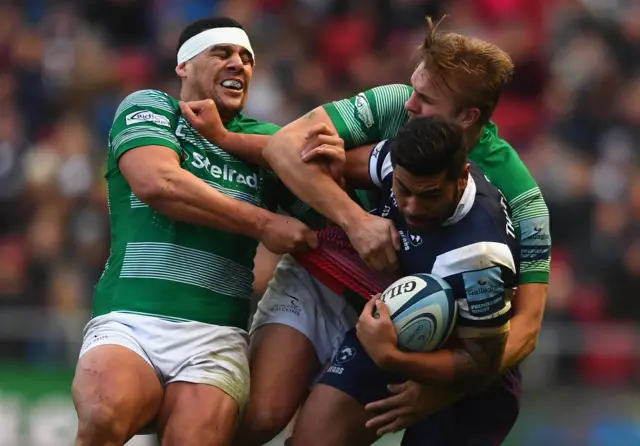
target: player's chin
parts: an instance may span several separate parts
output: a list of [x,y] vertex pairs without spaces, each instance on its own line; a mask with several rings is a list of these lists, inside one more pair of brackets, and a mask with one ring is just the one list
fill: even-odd
[[406,219],[405,220],[412,232],[417,233],[432,230],[438,227],[440,222],[436,220],[432,219]]
[[218,95],[219,102],[218,107],[222,110],[226,110],[229,112],[233,112],[234,115],[240,112],[244,106],[245,100],[245,95],[239,95],[235,96],[227,95],[223,94]]

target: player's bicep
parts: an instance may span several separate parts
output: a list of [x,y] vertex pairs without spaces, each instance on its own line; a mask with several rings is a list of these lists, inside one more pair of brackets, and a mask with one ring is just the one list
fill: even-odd
[[346,150],[365,144],[369,144],[382,139],[393,137],[400,127],[407,121],[408,117],[404,104],[411,94],[411,89],[407,85],[396,84],[376,87],[349,98],[329,103],[323,106],[333,122],[340,136],[345,142]]
[[305,115],[290,123],[283,127],[273,135],[270,141],[263,149],[262,155],[268,163],[272,167],[280,161],[294,158],[300,160],[307,141],[307,136],[310,130],[319,125],[323,125],[328,133],[336,133],[335,127],[325,111],[322,107],[318,107]]
[[311,129],[319,125],[325,125],[329,133],[338,134],[336,127],[326,111],[322,106],[319,106],[309,112],[303,116],[283,127],[280,131],[291,134],[297,134],[306,136],[307,132]]
[[512,297],[514,293],[514,286],[505,281],[505,275],[511,275],[503,265],[495,265],[484,269],[464,272],[460,276],[459,290],[456,294],[459,312],[459,316],[456,327],[456,333],[459,338],[488,338],[501,335],[508,332],[510,327],[509,323],[512,313]]
[[127,151],[118,159],[118,167],[136,196],[143,201],[157,192],[161,185],[176,169],[180,169],[180,160],[177,153],[170,148],[163,146],[152,146],[141,146]]
[[514,259],[509,248],[506,244],[494,242],[478,242],[448,252],[437,257],[432,272],[444,278],[452,285],[458,306],[458,320],[456,326],[456,332],[460,338],[490,337],[508,332],[512,309],[511,302],[517,281],[517,273]]

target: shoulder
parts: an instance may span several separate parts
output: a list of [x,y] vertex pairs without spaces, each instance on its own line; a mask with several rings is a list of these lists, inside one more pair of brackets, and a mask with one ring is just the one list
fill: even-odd
[[476,185],[476,195],[471,214],[471,219],[467,224],[473,225],[473,229],[472,233],[481,238],[498,241],[505,241],[515,237],[511,221],[511,208],[507,200],[500,190],[488,181],[483,173],[478,168],[472,169],[472,176]]
[[408,85],[400,84],[390,84],[388,85],[378,86],[359,94],[355,98],[355,103],[356,107],[362,107],[371,106],[371,113],[377,116],[403,116],[407,113],[403,106],[412,93],[412,89]]
[[504,196],[495,184],[491,183],[486,175],[476,164],[472,162],[471,167],[470,175],[475,184],[476,192],[474,207],[482,210],[487,214],[493,216],[503,216],[505,208],[509,213],[510,211],[508,204]]
[[388,84],[386,85],[378,86],[374,87],[366,92],[364,93],[370,93],[380,98],[385,94],[389,95],[393,97],[406,97],[410,96],[413,90],[411,86],[404,84]]
[[178,101],[167,94],[157,90],[149,89],[144,90],[139,90],[132,93],[125,97],[120,104],[116,112],[117,115],[133,107],[151,107],[168,112],[174,113],[179,110]]
[[503,192],[509,202],[526,192],[538,188],[537,183],[513,146],[498,135],[495,124],[489,123],[479,144],[471,151],[470,156],[487,176],[490,182]]
[[447,242],[443,245],[454,253],[447,259],[454,262],[457,255],[469,259],[461,264],[474,261],[479,265],[485,264],[489,261],[497,261],[504,266],[510,267],[515,265],[512,246],[515,242],[515,232],[511,223],[510,210],[507,202],[500,192],[486,180],[481,172],[472,170],[472,176],[476,189],[473,205],[467,215],[459,221],[451,226]]
[[119,128],[126,127],[136,124],[154,124],[158,126],[170,128],[174,127],[180,115],[178,102],[170,96],[157,90],[140,90],[130,94],[122,100],[114,116],[113,125]]

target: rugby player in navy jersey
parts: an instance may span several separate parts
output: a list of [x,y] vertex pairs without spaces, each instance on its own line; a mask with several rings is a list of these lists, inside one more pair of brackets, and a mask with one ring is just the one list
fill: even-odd
[[[397,336],[386,307],[379,299],[372,299],[366,306],[355,329],[348,333],[333,361],[301,410],[292,439],[293,446],[354,446],[371,444],[377,437],[375,430],[366,428],[366,422],[374,415],[364,406],[388,395],[387,385],[408,381],[453,387],[468,394],[465,404],[451,406],[408,428],[403,441],[404,445],[455,446],[491,446],[500,444],[512,426],[518,414],[518,398],[511,387],[508,376],[497,380],[511,315],[511,298],[518,282],[519,249],[506,200],[475,165],[469,163],[460,125],[439,116],[409,121],[394,140],[380,142],[375,148],[363,148],[360,154],[352,153],[345,173],[346,181],[380,187],[382,198],[375,213],[393,221],[402,239],[399,261],[404,274],[429,273],[442,277],[452,286],[460,310],[454,334],[447,348],[427,353],[406,353],[397,348]],[[373,317],[374,307],[381,314],[378,319]]]

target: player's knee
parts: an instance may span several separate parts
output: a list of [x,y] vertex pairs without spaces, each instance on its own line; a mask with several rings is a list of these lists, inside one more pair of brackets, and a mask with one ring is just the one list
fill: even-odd
[[284,430],[295,413],[295,408],[292,410],[272,402],[267,408],[263,405],[255,405],[250,402],[244,417],[241,429],[238,431],[241,437],[249,437],[253,440],[245,440],[245,442],[258,445],[266,443],[276,437],[280,432]]
[[86,406],[78,408],[78,424],[77,445],[99,445],[124,444],[127,438],[129,426],[118,415],[118,410],[114,405],[102,403],[94,403]]

